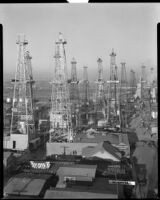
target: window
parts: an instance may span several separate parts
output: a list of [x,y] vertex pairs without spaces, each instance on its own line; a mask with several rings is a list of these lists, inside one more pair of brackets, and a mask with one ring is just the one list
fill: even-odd
[[13,149],[17,148],[16,147],[16,141],[13,141]]

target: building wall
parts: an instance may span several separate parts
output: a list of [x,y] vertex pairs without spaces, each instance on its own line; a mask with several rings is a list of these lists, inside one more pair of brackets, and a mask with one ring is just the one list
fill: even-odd
[[49,197],[49,199],[64,198],[69,198],[67,199],[74,198],[81,198],[79,199],[83,198],[96,199],[100,198],[107,199],[118,199],[118,198],[117,194],[113,194],[107,193],[106,194],[102,193],[98,193],[86,192],[70,191],[66,191],[62,190],[64,191],[52,190],[47,190],[45,195],[44,198],[44,199],[48,199]]
[[55,154],[61,155],[59,154],[64,154],[64,147],[66,147],[65,150],[66,154],[69,155],[73,155],[73,151],[76,151],[77,153],[77,155],[82,155],[82,150],[84,147],[91,146],[95,146],[98,144],[96,143],[46,143],[46,156],[49,156]]
[[28,135],[18,134],[11,134],[10,138],[9,140],[5,140],[4,143],[4,148],[9,149],[13,149],[13,141],[16,141],[16,145],[15,150],[24,150],[28,148]]

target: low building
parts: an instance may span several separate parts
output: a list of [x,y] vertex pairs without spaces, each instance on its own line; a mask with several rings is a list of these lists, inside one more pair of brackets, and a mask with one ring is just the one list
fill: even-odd
[[129,158],[130,156],[130,145],[128,140],[128,136],[127,134],[117,133],[113,133],[105,134],[105,135],[101,133],[96,134],[95,132],[92,136],[92,138],[90,133],[89,135],[87,134],[82,133],[77,135],[76,136],[75,141],[72,143],[52,143],[50,142],[46,143],[47,150],[46,155],[49,156],[55,154],[63,154],[82,155],[82,150],[86,147],[90,146],[94,147],[101,143],[105,141],[109,141],[111,144],[113,146],[117,148],[122,152],[124,152],[124,156]]
[[67,181],[71,181],[80,182],[78,181],[85,182],[92,182],[95,178],[96,171],[97,167],[96,165],[84,165],[76,164],[74,165],[62,167],[59,167],[56,174],[57,174],[59,178],[59,182],[57,183],[56,188],[65,188],[67,184]]
[[118,199],[118,196],[122,197],[121,195],[123,186],[121,185],[118,186],[118,189],[116,184],[109,184],[109,180],[108,180],[105,178],[96,178],[95,180],[90,183],[92,184],[84,183],[83,181],[78,183],[72,182],[68,182],[65,188],[56,188],[53,190],[47,190],[45,194],[44,199],[55,199],[60,198],[60,199],[64,198],[71,199],[75,198],[88,199],[96,199],[100,198],[105,199]]
[[119,150],[124,152],[125,157],[130,157],[130,146],[128,138],[128,135],[123,133],[97,133],[99,134],[94,133],[92,134],[92,138],[89,134],[89,138],[87,134],[82,133],[77,135],[76,134],[75,142],[88,143],[97,143],[97,144],[105,141],[109,141],[112,145],[113,146],[119,149]]
[[46,156],[50,156],[55,154],[60,155],[82,155],[82,150],[84,147],[91,146],[95,146],[98,144],[96,143],[77,143],[79,142],[73,143],[64,143],[66,142],[61,143],[53,142],[54,143],[47,142],[46,145]]

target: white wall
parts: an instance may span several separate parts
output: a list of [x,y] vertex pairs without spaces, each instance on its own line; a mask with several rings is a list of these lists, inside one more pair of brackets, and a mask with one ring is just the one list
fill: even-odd
[[24,150],[28,148],[28,135],[18,134],[11,134],[10,139],[11,140],[4,141],[4,148],[11,149],[13,149],[13,141],[16,141],[16,148],[14,149],[19,150]]
[[67,147],[66,150],[66,154],[68,155],[72,154],[73,156],[73,151],[77,151],[77,155],[82,155],[82,150],[84,147],[91,146],[95,146],[98,144],[96,143],[46,143],[46,155],[49,156],[54,154],[58,154],[59,155],[64,153],[64,146]]

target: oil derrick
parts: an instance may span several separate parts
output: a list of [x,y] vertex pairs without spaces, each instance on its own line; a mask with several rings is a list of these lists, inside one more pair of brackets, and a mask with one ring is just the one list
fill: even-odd
[[135,93],[136,87],[136,81],[135,72],[132,70],[130,70],[130,82],[131,96],[133,97]]
[[55,61],[55,72],[53,80],[51,83],[52,85],[51,103],[50,120],[50,142],[57,141],[57,140],[72,141],[73,137],[72,127],[71,112],[70,102],[69,93],[69,89],[67,79],[67,67],[66,63],[65,46],[66,42],[63,38],[61,33],[59,33],[59,37],[58,41],[55,42],[55,57],[54,55]]
[[76,63],[77,63],[74,57],[71,62],[71,75],[70,90],[70,95],[71,105],[72,103],[71,107],[72,117],[72,121],[74,121],[73,125],[78,125],[79,119],[78,115],[79,109],[79,91],[78,84],[79,82],[77,78]]
[[117,74],[117,69],[116,62],[115,57],[116,59],[116,55],[113,49],[112,48],[112,53],[110,55],[111,59],[110,64],[110,80],[106,82],[109,83],[108,93],[107,112],[107,122],[111,121],[112,119],[116,119],[117,122],[118,113],[118,111],[117,113],[119,105],[118,100],[119,102],[118,93],[118,86],[119,82]]
[[[95,108],[97,116],[97,119],[102,118],[100,119],[105,119],[106,115],[105,110],[105,105],[106,107],[105,102],[104,88],[103,73],[102,59],[100,58],[99,57],[97,61],[98,65],[98,80],[96,82],[97,86],[96,95],[96,106]],[[98,117],[98,114],[102,114],[103,116]]]
[[146,77],[146,66],[142,65],[141,70],[141,76],[140,80],[141,86],[141,98],[142,100],[145,96],[145,88],[147,80]]
[[154,79],[154,68],[152,66],[150,69],[149,83],[150,87],[152,85],[155,80]]
[[121,64],[121,71],[120,86],[120,96],[119,100],[120,106],[120,124],[121,130],[126,127],[127,123],[127,112],[129,108],[128,109],[128,104],[127,100],[128,98],[127,83],[127,77],[125,64],[127,63],[123,62]]
[[87,72],[88,67],[86,66],[84,66],[83,69],[83,101],[84,105],[88,105],[89,103],[89,87],[88,74],[88,70]]
[[15,78],[16,79],[12,79],[12,83],[14,84],[14,92],[13,97],[12,114],[10,132],[11,136],[16,134],[27,135],[28,137],[28,142],[35,137],[35,126],[34,115],[33,94],[33,85],[34,83],[32,73],[31,57],[28,51],[26,51],[26,47],[28,43],[28,42],[25,38],[25,36],[22,40],[19,36],[17,43],[18,47],[18,61],[16,69]]
[[82,87],[82,91],[83,91],[82,95],[82,99],[81,114],[81,125],[86,125],[88,124],[88,120],[89,104],[89,87],[88,74],[88,70],[87,72],[88,67],[86,66],[84,66],[83,69],[83,74]]

